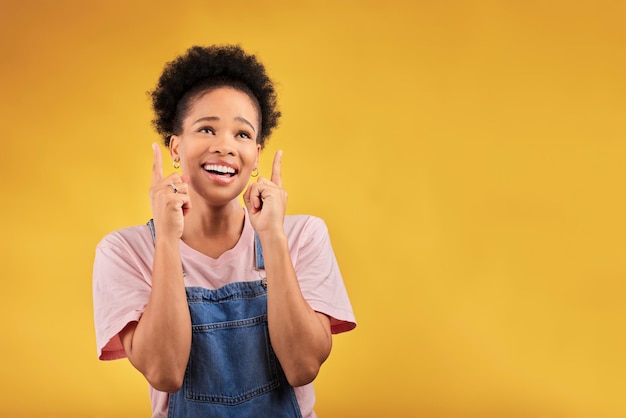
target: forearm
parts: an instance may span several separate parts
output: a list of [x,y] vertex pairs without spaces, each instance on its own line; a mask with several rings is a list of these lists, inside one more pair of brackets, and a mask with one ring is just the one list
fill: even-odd
[[157,389],[169,392],[176,391],[182,382],[189,355],[191,342],[191,322],[187,302],[179,253],[178,240],[169,242],[157,239],[153,266],[152,289],[149,301],[143,314],[136,326],[130,342],[129,358],[134,366],[143,373],[150,384]]
[[316,376],[322,363],[326,360],[330,352],[332,343],[329,319],[313,310],[303,297],[299,285],[290,256],[286,235],[277,233],[260,235],[264,256],[268,290],[268,320],[271,343],[291,386],[300,386],[311,382]]

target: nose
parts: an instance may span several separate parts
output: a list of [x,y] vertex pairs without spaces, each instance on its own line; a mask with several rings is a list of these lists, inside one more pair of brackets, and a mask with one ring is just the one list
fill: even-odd
[[211,141],[210,148],[209,147],[210,152],[222,155],[229,155],[234,156],[236,151],[235,148],[235,142],[233,138],[229,138],[228,135],[221,133],[214,137]]

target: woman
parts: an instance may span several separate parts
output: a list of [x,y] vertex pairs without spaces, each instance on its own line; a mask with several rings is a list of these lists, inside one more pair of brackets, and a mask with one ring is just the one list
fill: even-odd
[[[316,417],[313,408],[315,400],[312,383],[331,349],[331,334],[354,329],[355,320],[323,221],[312,216],[285,216],[287,195],[281,181],[281,151],[275,154],[270,180],[262,177],[248,186],[249,180],[257,174],[260,152],[279,118],[274,88],[261,63],[236,46],[195,47],[166,65],[155,90],[151,94],[156,117],[154,123],[172,157],[174,168],[181,168],[182,174],[162,175],[160,146],[153,144],[154,161],[150,194],[153,219],[145,225],[126,228],[109,234],[98,244],[94,266],[94,300],[96,331],[99,359],[106,360],[126,357],[144,375],[150,385],[153,417]],[[243,191],[244,207],[238,202]]]

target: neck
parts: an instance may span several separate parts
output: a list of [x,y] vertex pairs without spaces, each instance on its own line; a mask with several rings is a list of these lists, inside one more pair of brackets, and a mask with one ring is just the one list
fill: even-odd
[[229,234],[235,229],[240,234],[243,223],[244,215],[243,209],[236,199],[223,206],[210,206],[198,207],[194,205],[185,217],[184,223],[183,240],[187,237],[208,237],[213,238]]
[[181,238],[187,245],[211,257],[216,258],[226,251],[234,247],[237,243],[243,230],[244,215],[244,211],[236,198],[224,206],[208,206],[193,205],[185,217],[183,235]]

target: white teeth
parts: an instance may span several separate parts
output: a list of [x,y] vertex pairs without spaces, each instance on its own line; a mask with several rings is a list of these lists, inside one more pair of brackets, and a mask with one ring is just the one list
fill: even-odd
[[206,164],[202,167],[207,171],[213,171],[218,172],[224,174],[233,174],[236,172],[233,168],[221,165],[213,164]]

